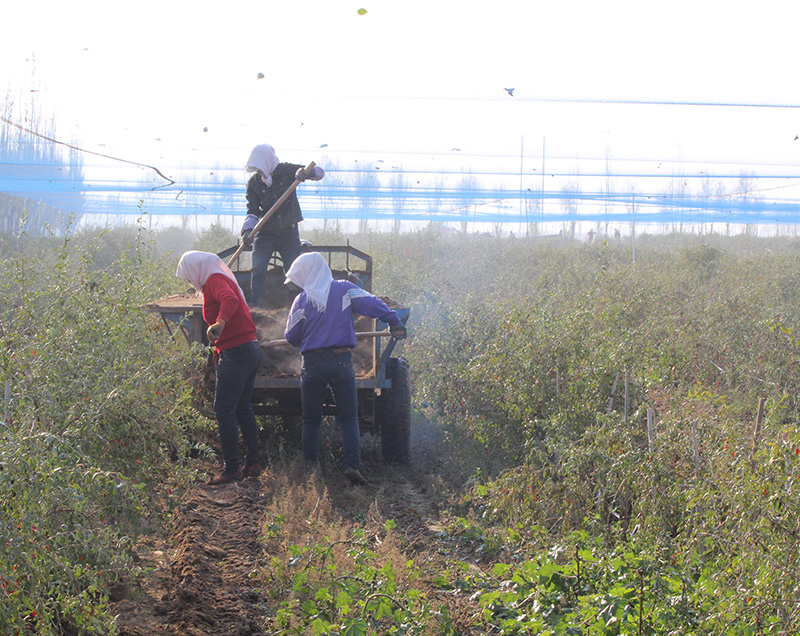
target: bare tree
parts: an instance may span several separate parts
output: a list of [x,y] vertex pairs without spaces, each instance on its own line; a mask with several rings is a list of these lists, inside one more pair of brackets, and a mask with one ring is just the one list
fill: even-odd
[[567,182],[561,189],[561,209],[567,214],[572,215],[577,214],[579,204],[579,200],[578,196],[581,192],[578,176],[576,174],[575,178]]
[[392,205],[393,225],[392,230],[395,235],[400,233],[401,222],[406,204],[408,183],[401,169],[391,175],[390,182],[392,197]]

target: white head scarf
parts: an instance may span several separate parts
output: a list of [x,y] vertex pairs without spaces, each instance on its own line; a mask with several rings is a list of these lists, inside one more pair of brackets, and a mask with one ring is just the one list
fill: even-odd
[[234,282],[244,301],[244,295],[233,273],[224,261],[215,254],[199,251],[187,251],[181,257],[177,266],[176,273],[177,277],[188,281],[201,294],[209,277],[214,274],[223,274]]
[[331,271],[324,257],[318,252],[309,252],[300,255],[293,263],[286,275],[287,280],[302,288],[313,306],[320,312],[324,312],[333,279]]
[[263,173],[262,179],[267,186],[272,186],[272,179],[271,175],[279,163],[279,159],[276,155],[274,148],[268,144],[262,144],[254,147],[245,167],[246,172],[255,172],[259,170]]

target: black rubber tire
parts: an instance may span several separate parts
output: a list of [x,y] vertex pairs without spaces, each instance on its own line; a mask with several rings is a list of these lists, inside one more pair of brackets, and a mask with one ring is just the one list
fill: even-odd
[[409,464],[411,459],[411,389],[410,374],[407,361],[401,358],[390,358],[386,364],[386,377],[392,381],[392,388],[384,389],[376,402],[376,411],[377,427],[380,431],[382,453],[385,461],[389,463]]

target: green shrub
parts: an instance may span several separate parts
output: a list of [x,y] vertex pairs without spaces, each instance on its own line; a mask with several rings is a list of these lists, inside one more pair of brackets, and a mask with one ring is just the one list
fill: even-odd
[[0,555],[0,630],[5,634],[60,634],[73,629],[83,634],[110,634],[115,630],[106,601],[114,581],[135,578],[136,570],[131,561],[131,547],[138,533],[157,530],[162,522],[155,510],[170,502],[169,491],[180,486],[187,472],[169,459],[187,456],[187,430],[202,420],[194,409],[185,371],[198,363],[198,351],[179,348],[143,305],[174,287],[169,266],[154,257],[148,236],[141,229],[116,260],[101,268],[95,260],[98,245],[67,239],[40,244],[32,255],[23,236],[7,243],[0,282],[0,387],[8,387],[11,400],[2,404],[7,417],[0,430],[0,497],[5,523],[0,525],[0,544],[6,547]]
[[[677,237],[642,239],[634,268],[624,250],[606,245],[581,246],[533,241],[508,242],[495,237],[436,239],[429,236],[417,244],[408,236],[386,245],[390,265],[384,279],[412,308],[410,337],[405,349],[414,372],[417,406],[441,427],[446,443],[441,465],[453,465],[469,489],[456,510],[470,519],[459,532],[483,560],[507,559],[509,567],[475,579],[464,591],[481,592],[482,615],[473,622],[497,633],[608,634],[680,633],[715,634],[796,633],[800,624],[797,590],[800,443],[798,424],[800,317],[800,258],[792,241]],[[577,562],[547,561],[540,552],[562,544],[575,532],[589,533],[597,584],[579,594],[574,588]],[[533,575],[544,566],[562,574],[563,587]],[[753,439],[758,399],[766,398],[760,434]],[[648,440],[647,411],[653,414],[655,439]],[[627,411],[622,390],[628,380]],[[502,547],[509,535],[520,539]]]

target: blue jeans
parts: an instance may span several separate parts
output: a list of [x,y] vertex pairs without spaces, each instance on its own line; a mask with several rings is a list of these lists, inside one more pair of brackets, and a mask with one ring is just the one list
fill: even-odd
[[255,307],[265,307],[265,291],[268,267],[272,254],[276,251],[280,254],[284,268],[284,273],[288,270],[293,262],[301,254],[301,248],[298,225],[293,225],[285,228],[267,231],[261,230],[256,235],[253,244],[251,278],[251,305]]
[[236,472],[240,466],[238,445],[240,428],[246,451],[246,463],[251,464],[259,461],[258,427],[251,401],[255,379],[262,359],[262,351],[259,343],[254,341],[221,352],[216,369],[216,383],[214,404],[226,472]]
[[304,459],[317,463],[319,454],[319,432],[323,415],[323,407],[327,386],[330,386],[336,408],[336,413],[342,432],[345,468],[359,468],[361,464],[356,383],[352,360],[352,352],[336,353],[330,350],[308,352],[303,355],[303,364],[301,372],[302,430],[302,446]]

